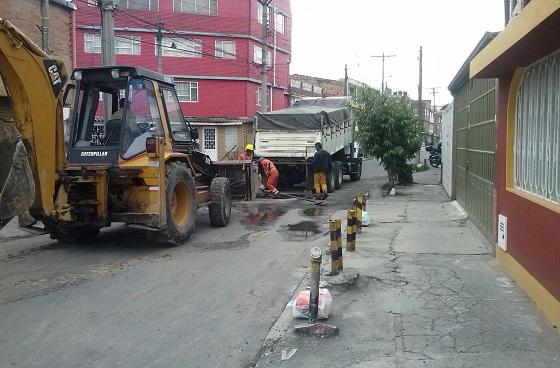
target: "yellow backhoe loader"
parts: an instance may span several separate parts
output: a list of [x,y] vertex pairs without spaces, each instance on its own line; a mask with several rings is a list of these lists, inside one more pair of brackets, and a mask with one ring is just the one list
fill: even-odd
[[[70,84],[62,63],[46,54],[8,21],[0,19],[0,74],[7,91],[15,117],[14,121],[0,120],[0,228],[12,217],[28,211],[34,218],[43,222],[53,238],[63,241],[87,241],[95,238],[100,229],[118,221],[156,231],[167,242],[178,244],[188,239],[194,229],[197,208],[208,204],[210,221],[213,226],[227,226],[231,212],[231,186],[228,178],[218,176],[218,171],[208,157],[195,149],[196,131],[185,122],[173,83],[162,75],[138,67],[120,66],[75,69]],[[66,125],[63,119],[63,105],[71,106]]]

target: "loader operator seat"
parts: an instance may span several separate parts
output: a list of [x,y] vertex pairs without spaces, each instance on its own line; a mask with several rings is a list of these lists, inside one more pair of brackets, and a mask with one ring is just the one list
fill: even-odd
[[112,119],[107,122],[105,128],[106,133],[105,134],[106,139],[105,146],[114,146],[118,145],[120,140],[122,127],[123,123],[122,124],[122,119]]

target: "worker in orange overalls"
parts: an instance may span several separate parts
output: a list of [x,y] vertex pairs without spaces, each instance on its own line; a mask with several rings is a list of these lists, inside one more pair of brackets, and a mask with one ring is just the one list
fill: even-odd
[[254,146],[251,144],[247,144],[245,147],[245,151],[238,155],[238,160],[243,161],[247,160],[251,160],[254,154]]
[[[268,189],[271,196],[275,196],[279,194],[279,192],[276,187],[278,183],[279,177],[279,173],[274,164],[268,159],[262,157],[258,160],[262,167],[267,177],[267,181],[266,188]],[[265,190],[265,186],[261,184],[261,190]]]

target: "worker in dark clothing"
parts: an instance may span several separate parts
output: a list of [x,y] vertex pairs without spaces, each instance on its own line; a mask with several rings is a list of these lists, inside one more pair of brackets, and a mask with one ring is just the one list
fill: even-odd
[[318,141],[315,145],[316,152],[313,158],[312,163],[313,170],[314,176],[314,184],[315,194],[317,199],[324,199],[328,196],[327,177],[328,173],[330,173],[332,169],[331,157],[329,153],[322,149],[322,144]]
[[266,189],[264,185],[261,185],[261,190],[268,189],[270,195],[275,196],[279,194],[279,192],[276,187],[277,187],[279,178],[279,173],[274,164],[268,159],[262,157],[258,160],[263,170],[267,177],[267,182]]

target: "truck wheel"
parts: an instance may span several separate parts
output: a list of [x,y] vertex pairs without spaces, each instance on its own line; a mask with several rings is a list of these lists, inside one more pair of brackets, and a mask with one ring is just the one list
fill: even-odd
[[358,165],[357,172],[350,175],[350,179],[353,181],[358,181],[361,179],[362,169],[362,162],[360,161],[359,160]]
[[167,228],[164,233],[167,241],[173,245],[178,245],[183,243],[188,240],[194,230],[196,217],[197,205],[195,183],[190,171],[185,164],[178,162],[173,162],[167,165],[166,174],[167,179],[166,198],[166,211]]
[[342,163],[336,160],[333,164],[333,171],[335,174],[335,188],[336,190],[341,189],[343,180],[343,176]]
[[327,174],[327,191],[328,193],[332,193],[334,192],[336,188],[335,181],[335,168],[333,164],[333,167],[330,173]]
[[229,179],[224,177],[213,178],[210,187],[210,193],[209,216],[211,226],[216,227],[223,227],[228,225],[231,215],[231,188]]

